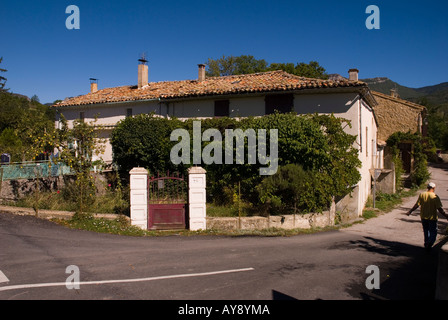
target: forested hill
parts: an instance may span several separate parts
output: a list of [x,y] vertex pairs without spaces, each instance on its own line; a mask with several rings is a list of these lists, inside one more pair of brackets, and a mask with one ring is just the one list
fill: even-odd
[[444,109],[448,109],[448,81],[440,84],[418,88],[410,88],[399,84],[385,77],[378,77],[376,78],[360,79],[368,84],[371,90],[377,91],[382,93],[389,94],[391,89],[396,89],[400,97],[400,98],[414,102],[421,103],[426,100],[429,104],[437,106],[442,105]]

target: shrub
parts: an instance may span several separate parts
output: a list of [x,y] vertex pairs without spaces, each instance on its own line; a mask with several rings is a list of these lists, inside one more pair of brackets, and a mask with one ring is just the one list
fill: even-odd
[[388,137],[387,144],[391,149],[393,158],[396,168],[396,178],[397,186],[401,186],[402,161],[401,163],[399,144],[405,141],[413,143],[413,150],[412,154],[414,161],[413,169],[410,175],[411,182],[413,186],[421,186],[431,177],[427,167],[427,154],[434,152],[435,149],[431,140],[423,139],[420,133],[402,132],[397,132]]
[[317,172],[307,171],[303,169],[300,165],[294,164],[290,164],[280,167],[277,173],[264,179],[256,188],[260,198],[261,203],[268,205],[271,210],[270,214],[321,212],[329,207],[332,199],[331,189],[327,188],[321,184],[321,174]]
[[110,141],[113,149],[114,158],[114,162],[118,164],[120,172],[126,175],[134,167],[144,167],[150,170],[150,174],[157,174],[157,172],[178,171],[177,170],[183,171],[186,169],[182,166],[176,166],[170,162],[170,150],[175,143],[170,140],[170,134],[174,129],[183,127],[183,123],[176,119],[168,119],[156,116],[152,114],[141,114],[136,116],[127,118],[119,122],[116,129],[112,133]]
[[[332,115],[298,115],[294,113],[283,114],[275,113],[267,116],[246,118],[239,120],[226,117],[201,120],[201,131],[212,128],[220,130],[223,140],[220,145],[224,151],[225,129],[255,130],[266,129],[268,145],[270,142],[269,129],[278,129],[278,163],[280,167],[294,164],[302,168],[288,167],[282,170],[293,170],[314,183],[314,190],[303,187],[302,192],[307,195],[300,205],[300,211],[311,211],[324,208],[332,196],[344,196],[360,179],[359,168],[361,164],[358,158],[358,150],[353,147],[356,137],[346,133],[343,128],[350,124],[348,120],[337,118]],[[121,121],[113,132],[111,139],[114,155],[114,160],[119,166],[122,173],[127,175],[132,168],[138,166],[148,168],[151,173],[171,171],[179,171],[185,173],[190,164],[174,165],[170,160],[170,150],[177,142],[170,141],[171,132],[175,129],[182,128],[190,132],[190,146],[193,140],[193,119],[182,122],[177,119],[167,119],[152,115],[138,115]],[[242,202],[252,205],[265,205],[269,196],[271,204],[279,203],[274,193],[261,195],[256,189],[266,177],[266,187],[280,182],[272,178],[260,175],[259,169],[268,165],[247,163],[247,138],[245,144],[245,164],[225,164],[223,158],[223,164],[201,164],[207,170],[207,201],[220,205],[233,205],[232,196],[240,185]],[[290,205],[285,197],[280,207],[285,208]],[[210,143],[202,140],[202,149]],[[297,183],[292,180],[290,188],[295,188]]]

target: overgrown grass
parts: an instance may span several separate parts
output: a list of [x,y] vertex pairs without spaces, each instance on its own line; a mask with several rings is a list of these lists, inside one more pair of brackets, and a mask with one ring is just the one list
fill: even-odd
[[239,217],[237,216],[245,217],[249,215],[250,215],[250,206],[244,203],[242,203],[240,208],[238,204],[234,204],[225,206],[221,206],[213,204],[207,204],[207,216],[212,217]]
[[186,230],[144,230],[136,226],[132,226],[127,219],[122,216],[118,215],[116,220],[110,220],[102,218],[95,218],[91,217],[85,218],[74,218],[69,220],[57,219],[53,219],[52,221],[68,228],[120,235],[144,237],[145,236],[195,236],[223,236],[240,237],[244,236],[283,237],[329,231],[338,229],[338,227],[332,227],[305,229],[287,229],[271,228],[259,230],[223,230],[211,229],[194,231]]
[[[74,201],[65,198],[62,192],[55,191],[57,192],[41,192],[33,194],[30,194],[13,203],[11,202],[6,204],[15,206],[33,208],[61,211],[67,211],[76,212],[78,209],[78,204]],[[84,211],[91,213],[106,213],[129,214],[129,204],[123,197],[121,192],[113,191],[108,191],[101,195],[96,196],[93,202],[84,208]]]
[[363,212],[362,217],[367,220],[378,216],[380,212],[378,209],[371,208],[367,208],[363,210]]
[[410,189],[403,189],[394,194],[378,193],[375,199],[375,208],[373,208],[373,198],[370,196],[366,204],[366,207],[363,212],[363,219],[369,219],[375,217],[382,213],[386,213],[391,211],[403,202],[403,198],[414,196],[418,192],[419,188],[414,188]]
[[207,204],[207,216],[212,217],[233,217],[238,216],[238,210],[236,210],[230,206],[220,206],[212,204]]
[[68,220],[58,219],[53,219],[52,221],[64,226],[74,229],[80,229],[84,230],[97,232],[102,233],[107,233],[120,235],[137,236],[145,236],[145,231],[135,226],[130,225],[126,218],[121,215],[117,215],[117,218],[115,220],[111,220],[103,218],[95,218],[91,217],[83,218],[79,218],[75,215],[72,219]]

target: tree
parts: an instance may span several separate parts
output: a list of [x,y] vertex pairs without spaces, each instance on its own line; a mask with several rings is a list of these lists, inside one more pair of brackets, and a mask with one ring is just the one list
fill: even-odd
[[12,130],[21,142],[21,147],[14,148],[14,154],[10,154],[15,161],[33,160],[42,152],[49,151],[50,153],[52,149],[50,145],[43,145],[45,135],[52,135],[55,130],[54,121],[54,110],[48,106],[42,105],[36,101],[31,102],[25,97],[15,95],[4,91],[0,93],[0,133],[8,128]]
[[21,161],[19,156],[22,150],[22,142],[12,128],[6,128],[1,132],[0,137],[0,150],[2,150],[2,153],[7,153],[11,155],[12,157],[12,161],[15,162]]
[[31,98],[31,102],[34,103],[40,103],[40,99],[39,98],[35,93]]
[[182,126],[181,121],[174,118],[170,119],[159,117],[153,114],[140,114],[133,117],[126,118],[120,121],[112,133],[110,141],[112,146],[114,158],[114,163],[119,164],[119,169],[125,176],[134,167],[140,166],[149,169],[151,174],[163,173],[169,171],[182,171],[183,169],[176,166],[170,161],[170,152],[171,148],[175,143],[170,140],[170,135],[173,130]]
[[[5,91],[6,91],[9,89],[5,89],[5,85],[7,80],[6,78],[0,75],[0,92]],[[7,72],[7,70],[2,68],[0,68],[0,72]],[[0,63],[2,62],[3,58],[2,56],[0,59]]]
[[231,56],[226,57],[226,56],[215,60],[209,58],[207,64],[208,65],[207,76],[213,77],[233,75],[248,74],[253,73],[262,72],[267,70],[268,66],[267,62],[264,60],[256,60],[253,56],[249,55],[242,55],[237,57]]
[[270,70],[282,70],[291,74],[304,77],[312,78],[325,79],[329,79],[325,69],[321,66],[315,61],[311,61],[307,64],[302,62],[295,65],[292,63],[272,63],[269,67]]
[[426,97],[422,97],[424,98],[419,99],[418,104],[422,105],[426,107],[428,112],[426,120],[427,120],[427,125],[428,135],[434,142],[437,147],[441,149],[448,150],[448,115],[443,110],[443,105],[435,105],[430,103]]
[[74,197],[78,203],[78,208],[77,217],[84,217],[89,216],[84,212],[85,207],[89,204],[93,203],[96,191],[93,179],[91,172],[93,159],[95,155],[99,155],[104,152],[104,146],[103,141],[98,138],[98,128],[95,124],[97,120],[87,123],[81,119],[73,120],[73,129],[69,129],[66,119],[61,114],[61,120],[62,128],[58,130],[55,145],[59,152],[59,161],[69,166],[75,174],[75,183],[77,188],[78,194]]
[[312,78],[327,79],[328,77],[326,70],[315,61],[310,61],[308,64],[303,62],[297,63],[273,63],[269,64],[263,59],[259,60],[250,55],[243,55],[239,56],[223,56],[218,59],[213,59],[209,58],[207,64],[208,68],[206,74],[211,77],[245,74],[249,74],[253,73],[278,70],[282,70],[288,73],[300,76]]

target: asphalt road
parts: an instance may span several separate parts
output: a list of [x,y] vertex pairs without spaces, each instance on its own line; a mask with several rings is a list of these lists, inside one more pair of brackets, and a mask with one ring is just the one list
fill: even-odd
[[[437,251],[427,254],[421,246],[422,236],[418,216],[404,217],[403,212],[412,206],[416,199],[410,199],[397,210],[344,230],[289,237],[235,237],[201,236],[188,237],[178,236],[140,238],[96,233],[85,231],[67,229],[48,221],[32,217],[0,213],[0,300],[45,300],[49,299],[66,300],[231,300],[344,300],[377,299],[393,300],[400,299],[433,299],[435,290],[437,263]],[[367,289],[366,282],[370,274],[365,271],[371,265],[378,266],[379,289]],[[434,169],[440,179],[447,181],[447,170]],[[79,271],[79,284],[75,273],[66,273],[68,266],[76,266]],[[441,227],[446,228],[446,223],[441,221]],[[67,284],[75,288],[68,289]]]

